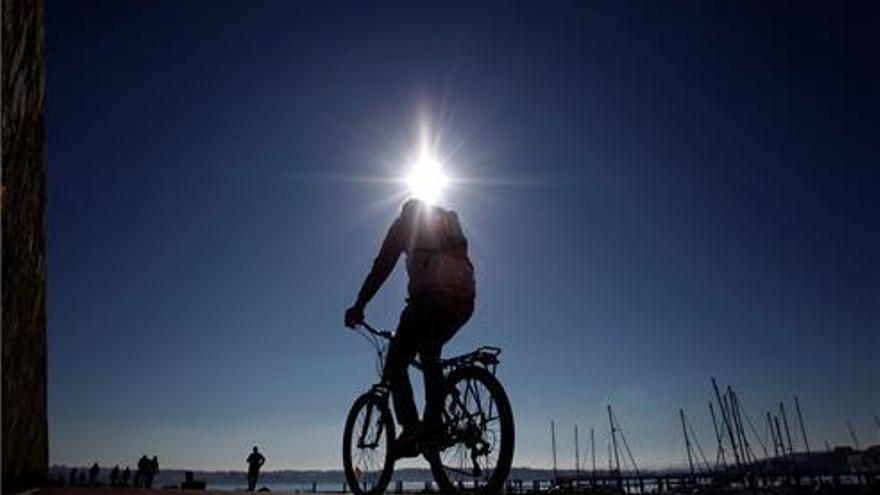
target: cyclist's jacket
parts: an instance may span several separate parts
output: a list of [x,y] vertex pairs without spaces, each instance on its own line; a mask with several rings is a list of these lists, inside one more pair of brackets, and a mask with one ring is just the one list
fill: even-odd
[[409,277],[408,290],[410,297],[415,297],[446,294],[460,296],[475,297],[475,284],[472,264],[467,253],[468,245],[455,212],[426,204],[415,199],[404,204],[400,215],[392,225],[387,234],[370,272],[359,293],[358,303],[364,305],[372,298],[393,269],[401,253],[406,253],[406,264]]

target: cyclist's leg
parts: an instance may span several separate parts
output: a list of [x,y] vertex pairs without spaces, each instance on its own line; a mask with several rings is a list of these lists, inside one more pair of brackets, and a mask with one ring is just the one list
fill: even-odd
[[395,337],[390,343],[383,373],[383,378],[390,384],[397,422],[406,430],[410,430],[418,425],[418,414],[408,373],[408,367],[417,353],[417,331],[414,312],[413,308],[408,304],[401,314],[400,321]]
[[441,413],[444,399],[443,380],[443,371],[439,364],[443,347],[471,317],[474,307],[473,297],[460,297],[448,296],[438,300],[432,309],[434,316],[430,325],[426,327],[427,338],[424,344],[420,349],[420,358],[423,364],[423,372],[426,400],[426,404],[424,418],[425,422],[432,431],[438,431],[441,423]]
[[441,420],[441,412],[443,397],[443,371],[439,364],[441,353],[442,343],[436,342],[432,342],[424,345],[420,352],[420,359],[423,365],[423,370],[424,387],[426,398],[426,404],[424,414],[424,422],[431,432],[436,432],[440,430]]

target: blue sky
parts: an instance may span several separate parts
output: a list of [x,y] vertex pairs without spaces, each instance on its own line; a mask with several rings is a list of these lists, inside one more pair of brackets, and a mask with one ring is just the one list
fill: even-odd
[[[710,375],[735,386],[754,420],[799,395],[813,445],[849,443],[848,418],[865,444],[880,441],[873,418],[880,410],[880,235],[877,194],[877,71],[871,50],[870,14],[851,4],[839,11],[807,4],[695,3],[407,4],[322,2],[46,2],[49,253],[50,460],[54,463],[134,463],[141,454],[158,455],[164,467],[241,468],[251,444],[267,452],[267,469],[339,468],[341,428],[351,400],[375,379],[371,350],[342,326],[342,312],[351,302],[403,197],[399,177],[415,147],[418,124],[427,120],[456,183],[444,202],[460,213],[478,272],[478,311],[447,349],[449,355],[489,343],[504,348],[500,375],[515,405],[518,465],[549,466],[549,420],[557,421],[561,459],[570,464],[572,426],[596,427],[601,448],[607,440],[604,404],[613,403],[639,463],[659,467],[686,462],[676,411],[685,408],[706,448],[710,446]],[[400,268],[366,312],[373,322],[393,327],[405,296],[405,276]]]

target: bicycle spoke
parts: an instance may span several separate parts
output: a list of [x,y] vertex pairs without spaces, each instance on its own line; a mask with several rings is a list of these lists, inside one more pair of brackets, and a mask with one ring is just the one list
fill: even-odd
[[445,411],[446,424],[451,427],[457,443],[440,452],[441,462],[451,481],[462,484],[469,489],[475,489],[489,481],[498,460],[498,447],[497,442],[500,435],[500,419],[492,395],[478,379],[468,378],[457,383],[447,396]]
[[357,477],[357,485],[363,492],[367,492],[377,485],[383,473],[386,460],[387,448],[385,435],[387,434],[381,411],[373,404],[369,403],[358,412],[354,423],[357,436],[350,439],[351,445],[351,461]]

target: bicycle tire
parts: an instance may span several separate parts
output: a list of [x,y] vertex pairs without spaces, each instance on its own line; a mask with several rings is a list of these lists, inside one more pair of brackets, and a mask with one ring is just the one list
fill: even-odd
[[[482,495],[494,494],[502,492],[506,480],[509,475],[514,454],[515,432],[513,414],[507,395],[498,379],[486,369],[475,366],[466,366],[452,371],[445,380],[446,390],[444,401],[444,431],[448,433],[457,426],[449,423],[455,419],[448,409],[450,405],[446,402],[452,400],[451,394],[455,394],[459,383],[469,380],[481,383],[489,393],[492,401],[497,409],[501,439],[497,446],[498,456],[497,462],[491,468],[491,473],[483,479],[483,473],[474,477],[470,482],[460,479],[451,479],[450,474],[461,474],[443,464],[443,452],[462,444],[461,442],[448,446],[443,449],[435,449],[424,453],[429,463],[435,480],[438,484],[442,493],[453,494]],[[486,432],[481,432],[480,437],[484,436]],[[474,411],[468,411],[471,415]]]
[[[354,495],[382,495],[390,482],[393,473],[394,459],[391,454],[392,444],[395,438],[395,425],[389,409],[386,398],[373,393],[365,393],[358,397],[353,404],[348,414],[343,434],[343,461],[346,480],[349,488]],[[362,410],[369,411],[370,407],[380,415],[376,424],[381,426],[377,435],[383,437],[377,440],[377,444],[384,444],[384,454],[381,460],[381,469],[373,471],[367,465],[365,470],[360,468],[361,462],[353,462],[352,455],[352,445],[360,434],[355,428]]]

